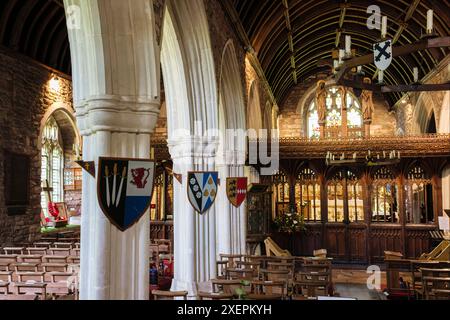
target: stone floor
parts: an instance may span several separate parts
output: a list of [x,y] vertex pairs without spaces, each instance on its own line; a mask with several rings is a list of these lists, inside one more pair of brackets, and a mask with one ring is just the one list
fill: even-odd
[[[348,269],[334,269],[333,272],[333,281],[336,292],[338,296],[348,298],[354,298],[358,300],[386,300],[386,298],[382,292],[374,290],[369,290],[367,286],[367,282],[369,275],[366,270]],[[381,276],[381,288],[386,288],[386,273],[382,271]]]

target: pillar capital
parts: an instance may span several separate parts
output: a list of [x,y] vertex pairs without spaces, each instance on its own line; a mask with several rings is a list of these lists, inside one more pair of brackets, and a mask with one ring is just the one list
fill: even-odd
[[151,99],[131,97],[125,97],[109,95],[93,96],[76,104],[76,113],[78,126],[82,136],[89,136],[101,131],[121,133],[148,134],[152,133],[155,127],[159,113],[159,102],[155,100]]
[[185,135],[178,135],[168,140],[169,151],[174,162],[178,160],[189,158],[194,159],[215,159],[217,151],[219,144],[219,137],[191,135],[187,134]]

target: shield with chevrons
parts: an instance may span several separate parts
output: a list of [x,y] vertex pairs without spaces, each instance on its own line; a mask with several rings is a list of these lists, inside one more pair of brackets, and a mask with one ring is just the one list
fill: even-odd
[[155,169],[155,163],[150,160],[113,158],[100,158],[97,182],[98,187],[98,201],[103,212],[113,225],[115,225],[120,231],[125,231],[134,225],[145,213],[150,207],[153,190]]
[[187,188],[188,198],[192,206],[197,213],[204,214],[211,208],[215,201],[217,196],[218,186],[218,172],[188,172],[188,183]]
[[245,200],[247,195],[248,178],[244,177],[237,177],[235,178],[227,178],[227,187],[226,185],[227,196],[230,202],[234,207],[239,208]]

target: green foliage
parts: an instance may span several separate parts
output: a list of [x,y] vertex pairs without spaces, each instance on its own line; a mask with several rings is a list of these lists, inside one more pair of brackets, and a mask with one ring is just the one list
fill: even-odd
[[287,212],[289,213],[284,213],[278,216],[274,219],[274,223],[280,232],[284,232],[293,233],[306,230],[306,225],[304,217],[304,215],[296,212]]

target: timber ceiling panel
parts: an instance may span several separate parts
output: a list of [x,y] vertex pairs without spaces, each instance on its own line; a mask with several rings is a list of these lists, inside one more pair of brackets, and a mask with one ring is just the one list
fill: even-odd
[[[332,58],[332,51],[338,47],[344,48],[345,33],[352,36],[352,45],[359,56],[371,53],[373,43],[377,42],[381,31],[368,29],[366,24],[368,16],[367,11],[368,6],[376,4],[389,19],[388,37],[396,40],[396,46],[408,44],[419,40],[426,27],[426,14],[428,9],[435,10],[435,27],[439,36],[449,36],[450,14],[450,6],[447,0],[328,0],[223,0],[231,2],[241,21],[253,48],[257,54],[278,102],[282,102],[294,86],[320,73],[331,74]],[[422,77],[429,73],[450,51],[446,48],[429,50],[394,59],[392,66],[385,73],[385,82],[390,85],[409,84],[413,82],[413,67],[417,66]],[[376,77],[376,67],[372,65],[364,66],[364,71],[368,76]],[[389,103],[393,105],[400,97],[400,93],[387,95]]]
[[0,44],[5,47],[30,57],[48,66],[68,74],[71,72],[70,51],[66,24],[65,13],[62,0],[1,0],[0,5]]

